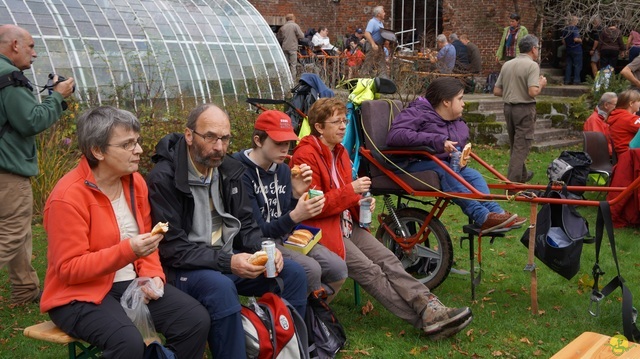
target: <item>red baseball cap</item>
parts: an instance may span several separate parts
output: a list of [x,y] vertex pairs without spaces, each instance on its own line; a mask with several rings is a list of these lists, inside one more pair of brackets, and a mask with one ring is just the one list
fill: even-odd
[[257,130],[265,131],[271,139],[277,142],[292,141],[297,141],[299,139],[294,132],[291,120],[289,116],[281,111],[273,110],[268,110],[261,113],[256,120],[254,127]]

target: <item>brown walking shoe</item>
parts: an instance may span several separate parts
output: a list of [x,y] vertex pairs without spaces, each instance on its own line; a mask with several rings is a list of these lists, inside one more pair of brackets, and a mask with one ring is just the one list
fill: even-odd
[[484,223],[480,226],[481,232],[485,233],[493,231],[499,229],[506,228],[510,227],[510,224],[517,218],[516,214],[507,213],[507,212],[501,214],[493,212],[491,212],[488,216]]
[[[522,226],[528,219],[525,217],[520,216],[516,214],[516,218],[513,221],[508,227],[512,229],[518,228]],[[505,211],[505,213],[511,215],[511,213]]]
[[459,308],[448,308],[441,303],[435,296],[432,296],[422,314],[423,331],[435,340],[450,336],[458,332],[468,325],[471,321],[472,317],[471,309],[467,307]]

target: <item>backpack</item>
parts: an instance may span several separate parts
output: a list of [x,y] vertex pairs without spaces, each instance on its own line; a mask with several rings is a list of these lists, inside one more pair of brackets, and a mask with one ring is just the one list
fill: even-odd
[[296,109],[305,114],[307,114],[314,102],[319,98],[319,94],[317,90],[304,81],[300,81],[291,91],[293,95],[288,107],[284,112],[291,118],[293,129],[296,134],[300,132],[300,128],[304,119],[304,118]]
[[341,348],[343,348],[346,342],[346,334],[343,327],[339,322],[336,316],[326,302],[327,294],[323,288],[322,290],[311,293],[308,299],[305,320],[308,332],[308,338],[310,357],[312,359],[323,359],[334,358]]
[[247,357],[254,359],[309,359],[309,351],[307,343],[307,331],[304,321],[294,308],[284,299],[275,294],[267,292],[257,301],[253,300],[247,307],[243,305],[241,310],[242,322],[245,334]]
[[486,82],[484,89],[484,92],[487,93],[493,93],[493,92],[499,73],[495,72],[491,72],[487,77]]
[[[588,153],[575,151],[563,151],[560,156],[552,161],[547,170],[547,176],[551,182],[556,182],[561,181],[570,186],[586,186],[590,170],[590,166],[592,162],[591,158]],[[569,191],[569,198],[580,198],[585,191],[574,191]]]
[[[585,237],[590,237],[588,223],[584,217],[576,210],[574,205],[555,203],[544,203],[536,216],[535,235],[535,256],[555,272],[567,279],[571,279],[580,270],[580,263],[581,253]],[[552,182],[547,187],[543,197],[547,198],[562,199],[567,198],[567,192],[566,185],[562,185],[562,191],[551,190]],[[531,228],[527,228],[520,240],[523,245],[528,248]]]

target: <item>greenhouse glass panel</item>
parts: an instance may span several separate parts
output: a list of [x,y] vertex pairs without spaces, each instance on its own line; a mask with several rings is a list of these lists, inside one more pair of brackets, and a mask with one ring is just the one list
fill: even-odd
[[154,88],[164,96],[216,100],[239,99],[249,95],[280,99],[287,95],[292,84],[289,68],[275,37],[264,19],[247,0],[201,0],[195,1],[149,0],[1,0],[0,5],[0,23],[16,24],[30,32],[34,39],[38,56],[31,71],[26,72],[35,84],[43,84],[48,73],[55,72],[76,78],[76,98],[81,101],[110,101],[116,97],[116,91],[132,91],[133,107],[145,96],[144,90]]

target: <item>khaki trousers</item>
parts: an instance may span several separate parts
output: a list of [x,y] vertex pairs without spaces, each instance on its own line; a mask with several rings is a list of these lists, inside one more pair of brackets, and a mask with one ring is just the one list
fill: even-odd
[[528,171],[525,163],[531,148],[534,139],[536,112],[536,103],[520,104],[504,104],[504,113],[510,145],[510,159],[507,173],[507,177],[510,181],[517,182],[524,182],[527,176]]
[[429,289],[406,272],[401,263],[395,255],[366,230],[354,225],[351,239],[345,239],[346,260],[349,276],[353,279],[388,310],[395,315],[408,322],[416,328],[422,328],[422,321],[421,314],[426,307],[431,294]]
[[11,303],[16,304],[32,301],[39,295],[39,280],[36,272],[31,263],[32,253],[32,234],[31,227],[33,203],[33,198],[30,178],[7,173],[0,173],[0,268],[7,267],[11,286]]

